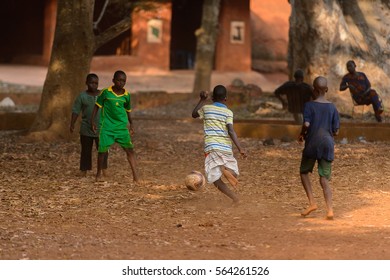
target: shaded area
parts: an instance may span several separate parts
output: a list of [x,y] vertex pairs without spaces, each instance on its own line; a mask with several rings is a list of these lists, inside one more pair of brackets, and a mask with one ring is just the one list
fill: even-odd
[[3,41],[0,45],[0,63],[9,63],[22,62],[25,57],[41,56],[43,51],[44,14],[45,6],[45,1],[38,1],[20,0],[16,1],[12,0],[2,0],[0,3],[0,33],[2,36]]
[[203,0],[199,1],[177,0],[172,0],[171,40],[170,49],[170,69],[193,69],[195,61],[196,47],[196,40],[195,31],[201,27],[201,21]]

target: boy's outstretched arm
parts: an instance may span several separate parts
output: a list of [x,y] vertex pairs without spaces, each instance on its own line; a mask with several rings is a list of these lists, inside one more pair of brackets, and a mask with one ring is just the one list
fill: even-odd
[[236,133],[233,127],[233,124],[227,124],[228,132],[229,135],[233,142],[236,146],[240,153],[244,158],[246,157],[246,153],[245,152],[242,148],[240,144]]
[[192,115],[193,118],[196,118],[200,117],[200,116],[198,112],[198,111],[204,104],[202,103],[207,100],[208,96],[208,92],[204,91],[201,91],[200,94],[200,99],[198,103],[193,110]]

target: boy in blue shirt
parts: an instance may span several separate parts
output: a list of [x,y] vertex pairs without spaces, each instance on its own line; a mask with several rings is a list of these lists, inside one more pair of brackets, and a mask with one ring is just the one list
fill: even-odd
[[301,215],[305,217],[318,208],[314,198],[309,175],[313,170],[316,160],[318,163],[318,171],[320,178],[320,183],[322,187],[327,209],[327,214],[326,219],[333,219],[332,192],[329,183],[331,175],[331,164],[334,159],[334,136],[338,134],[340,125],[338,112],[334,104],[325,99],[325,94],[328,90],[326,77],[318,76],[313,82],[313,95],[314,101],[305,102],[303,115],[304,121],[298,141],[301,142],[305,141],[305,146],[302,154],[302,158],[300,168],[300,175],[302,183],[309,201],[309,206]]

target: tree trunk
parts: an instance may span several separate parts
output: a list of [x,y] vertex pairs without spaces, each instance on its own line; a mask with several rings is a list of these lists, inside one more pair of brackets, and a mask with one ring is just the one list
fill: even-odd
[[355,60],[357,67],[357,71],[365,72],[370,80],[373,87],[382,93],[382,97],[390,94],[388,87],[390,70],[389,54],[390,40],[390,31],[380,27],[390,25],[390,20],[387,15],[390,7],[380,0],[366,1],[348,0],[290,0],[291,6],[288,61],[290,73],[301,67],[306,74],[305,80],[310,83],[317,75],[327,76],[329,89],[328,97],[337,104],[340,111],[349,111],[351,102],[349,92],[339,92],[338,88],[342,77],[347,72],[345,64],[349,60]]
[[308,80],[312,80],[316,76],[320,74],[327,75],[330,64],[331,55],[336,52],[349,52],[346,47],[349,43],[345,23],[340,6],[336,0],[325,1],[323,0],[313,0],[309,1],[299,0],[290,0],[292,7],[290,21],[289,44],[289,64],[290,74],[299,68],[305,70]]
[[211,80],[211,76],[214,64],[214,59],[215,49],[218,32],[220,5],[221,0],[204,0],[203,7],[201,28],[196,31],[197,41],[197,45],[195,67],[195,78],[193,92],[198,93],[203,90],[210,90]]
[[89,71],[92,57],[95,50],[93,28],[92,29],[94,0],[58,0],[56,28],[51,57],[47,75],[44,85],[40,105],[37,116],[30,130],[29,136],[31,139],[48,141],[55,138],[67,138],[69,135],[69,126],[72,104],[77,94],[85,88],[85,78]]

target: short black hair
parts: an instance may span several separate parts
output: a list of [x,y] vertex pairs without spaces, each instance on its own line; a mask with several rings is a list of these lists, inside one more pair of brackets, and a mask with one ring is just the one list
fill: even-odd
[[225,87],[226,86],[220,85],[216,85],[213,90],[213,94],[212,99],[217,102],[219,101],[223,101],[227,96],[227,91]]
[[88,81],[92,78],[94,78],[99,79],[98,75],[94,73],[89,73],[86,78],[86,81]]
[[355,68],[356,66],[356,64],[354,60],[349,60],[349,62],[348,60],[346,64],[348,64],[352,63],[354,66]]
[[126,76],[126,73],[125,72],[121,70],[117,70],[114,74],[113,79],[117,78],[119,75],[122,75]]
[[303,79],[304,77],[304,73],[302,69],[297,69],[294,73],[294,78],[296,79],[300,78]]

